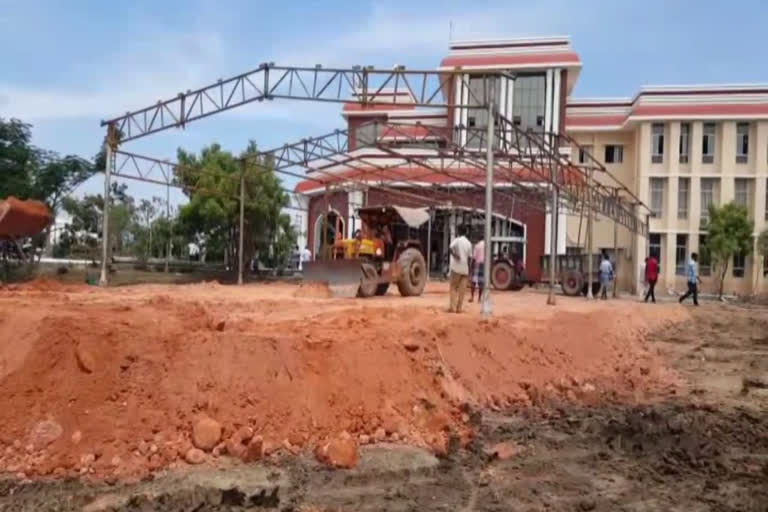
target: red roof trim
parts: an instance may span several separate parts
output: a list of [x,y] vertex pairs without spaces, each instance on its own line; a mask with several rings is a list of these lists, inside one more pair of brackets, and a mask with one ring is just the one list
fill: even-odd
[[[334,183],[347,180],[366,181],[395,181],[404,182],[415,181],[433,184],[444,184],[460,182],[464,180],[480,184],[485,182],[485,171],[472,167],[452,168],[448,171],[452,176],[434,172],[420,167],[396,167],[383,169],[366,168],[360,169],[352,169],[335,174],[331,177],[320,178],[312,180],[303,180],[295,186],[296,193],[305,193],[315,190],[323,189],[327,183]],[[527,183],[537,183],[543,181],[537,174],[523,168],[515,168],[514,177],[516,182]],[[571,180],[577,179],[581,175],[576,171],[568,173]],[[500,180],[499,183],[508,183],[508,179]]]
[[566,126],[594,126],[609,125],[614,126],[623,124],[628,117],[624,115],[617,115],[615,116],[566,116]]
[[449,56],[442,60],[441,67],[476,66],[482,66],[542,64],[559,63],[563,62],[576,64],[580,64],[579,56],[574,52],[562,52],[560,53],[538,54],[485,55]]
[[399,103],[371,102],[363,104],[356,102],[349,102],[344,104],[343,111],[347,112],[372,111],[387,111],[391,110],[395,111],[400,110],[415,110],[415,104]]
[[478,44],[474,45],[470,43],[458,43],[450,46],[450,50],[465,50],[484,49],[507,48],[541,47],[544,46],[568,46],[570,41],[564,40],[553,40],[551,41],[540,41],[518,42],[506,42]]
[[668,116],[683,115],[687,116],[698,115],[703,115],[707,116],[716,115],[726,116],[731,115],[739,115],[768,114],[768,103],[764,104],[726,104],[692,105],[640,105],[634,108],[629,117],[640,116]]

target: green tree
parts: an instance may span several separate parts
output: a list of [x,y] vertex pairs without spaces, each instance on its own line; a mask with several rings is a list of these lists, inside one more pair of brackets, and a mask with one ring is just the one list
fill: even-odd
[[[284,245],[293,243],[295,236],[290,229],[289,218],[281,213],[283,207],[288,204],[288,198],[281,188],[281,183],[273,170],[273,162],[258,155],[256,144],[252,140],[240,157],[247,157],[245,166],[231,152],[223,151],[217,143],[206,147],[197,155],[178,149],[178,161],[186,168],[184,172],[177,171],[177,177],[190,201],[180,209],[179,227],[191,238],[203,235],[209,255],[216,253],[216,248],[222,247],[225,258],[235,270],[238,258],[239,224],[239,194],[240,174],[244,173],[245,187],[244,224],[244,262],[250,262],[256,249],[271,245],[276,252]],[[281,237],[288,236],[288,243]],[[280,248],[274,245],[279,242]]]
[[748,256],[752,251],[754,222],[750,219],[746,208],[732,202],[719,207],[711,205],[709,211],[710,220],[707,226],[707,247],[714,263],[719,272],[719,297],[723,295],[724,282],[730,262],[735,254],[740,253]]

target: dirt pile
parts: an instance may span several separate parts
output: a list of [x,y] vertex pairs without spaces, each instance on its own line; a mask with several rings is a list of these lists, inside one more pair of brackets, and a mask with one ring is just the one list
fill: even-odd
[[11,196],[4,200],[0,200],[0,238],[9,238],[13,239],[17,238],[34,236],[42,231],[53,221],[53,217],[49,208],[43,202],[31,200],[23,201]]
[[[244,430],[259,438],[259,457],[313,450],[350,435],[349,446],[375,441],[406,442],[444,453],[453,439],[466,443],[472,436],[472,410],[483,407],[503,409],[567,401],[590,403],[615,400],[636,401],[669,389],[675,381],[641,339],[647,327],[659,321],[617,306],[609,316],[600,310],[550,312],[546,318],[527,314],[522,307],[488,322],[473,314],[451,315],[421,299],[388,301],[302,300],[294,298],[295,286],[269,287],[136,287],[132,289],[73,291],[69,293],[7,297],[0,302],[0,334],[14,336],[16,342],[0,344],[0,410],[21,412],[0,417],[0,469],[30,476],[76,474],[113,478],[139,476],[157,468],[201,461],[200,449],[209,463],[227,452],[227,442]],[[56,423],[62,434],[41,445],[32,435],[40,421]],[[204,446],[195,440],[195,427],[204,417],[215,421],[206,428]],[[236,439],[237,450],[255,443]]]

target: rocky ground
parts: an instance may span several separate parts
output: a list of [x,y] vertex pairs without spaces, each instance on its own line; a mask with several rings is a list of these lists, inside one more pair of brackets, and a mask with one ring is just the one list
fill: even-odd
[[[768,392],[765,388],[768,371],[768,310],[758,307],[707,305],[695,310],[674,305],[639,305],[629,300],[593,305],[562,299],[557,308],[543,308],[543,296],[531,293],[497,299],[498,327],[481,324],[480,330],[461,331],[473,343],[462,345],[454,338],[414,342],[415,330],[396,331],[420,348],[412,352],[397,340],[409,372],[441,362],[436,377],[443,394],[450,390],[467,398],[452,417],[460,427],[442,425],[448,435],[443,451],[423,441],[416,413],[403,415],[410,431],[402,438],[387,433],[378,441],[359,438],[376,434],[351,427],[344,431],[360,446],[353,469],[331,469],[333,453],[342,453],[328,443],[346,439],[331,429],[299,450],[280,449],[254,463],[201,450],[205,463],[192,466],[179,454],[179,461],[142,475],[137,482],[112,477],[108,470],[99,478],[12,477],[0,483],[0,510],[276,510],[287,511],[462,510],[469,511],[512,510],[641,511],[664,510],[768,510]],[[436,309],[445,297],[439,288],[422,298],[429,311],[419,318],[418,327],[432,333],[452,317]],[[399,313],[405,304],[393,295],[370,305],[388,320],[380,306]],[[605,316],[623,325],[597,335],[587,327]],[[494,374],[493,361],[515,373],[510,379],[475,375],[480,367]],[[587,373],[589,343],[596,344],[603,358]],[[319,307],[312,298],[309,308],[346,311],[349,306],[330,300]],[[502,347],[528,341],[536,350],[511,354]],[[272,328],[292,316],[282,308],[275,307]],[[292,291],[281,289],[270,297],[278,302]],[[474,309],[465,315],[470,323],[481,322]],[[503,393],[521,381],[523,393]],[[238,314],[226,318],[226,325],[240,325]],[[542,379],[529,372],[531,367],[544,368]],[[428,403],[442,408],[439,391]],[[382,325],[364,326],[383,337]],[[104,297],[98,294],[83,302],[103,303]],[[193,450],[195,421],[188,421]],[[568,344],[576,345],[581,357],[571,354]],[[339,329],[319,322],[314,328]],[[558,370],[567,382],[554,378]],[[636,370],[626,374],[624,364]],[[547,344],[552,337],[562,343]]]

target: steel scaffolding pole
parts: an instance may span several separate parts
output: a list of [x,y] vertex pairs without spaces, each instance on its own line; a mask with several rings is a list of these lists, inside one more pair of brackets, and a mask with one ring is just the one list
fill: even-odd
[[593,169],[589,169],[587,175],[587,211],[588,215],[587,220],[588,251],[587,258],[587,300],[592,300],[594,297],[592,289],[593,285],[592,281],[593,277],[593,265],[594,259],[593,255],[594,249],[593,244],[594,240],[593,229],[592,191]]
[[[617,298],[618,272],[618,221],[614,220],[613,238],[614,254],[614,276],[613,297]],[[614,208],[618,211],[619,201],[619,189],[615,187],[615,201]]]
[[111,145],[110,136],[111,130],[108,129],[105,145],[106,164],[105,165],[104,192],[103,214],[102,225],[102,254],[101,271],[99,283],[102,286],[108,286],[108,270],[109,248],[109,217],[110,195],[113,152]]
[[168,223],[169,234],[168,239],[166,250],[165,265],[165,273],[169,273],[170,261],[170,257],[172,246],[172,226],[170,214],[170,183],[166,187],[166,219]]
[[547,303],[549,305],[556,305],[556,301],[554,292],[555,284],[555,270],[557,255],[558,223],[558,217],[559,213],[558,209],[559,203],[558,190],[556,185],[557,181],[558,167],[558,163],[555,159],[552,170],[552,181],[551,185],[552,191],[551,196],[550,219],[550,236],[549,289]]
[[484,285],[482,291],[482,296],[481,313],[486,316],[492,315],[492,308],[490,295],[492,244],[493,193],[494,155],[494,150],[493,146],[494,138],[494,112],[493,99],[489,103],[487,111],[488,112],[486,168],[485,212],[484,241]]
[[238,259],[238,285],[243,285],[244,263],[244,212],[245,190],[245,161],[243,161],[240,179],[239,220],[239,236]]

